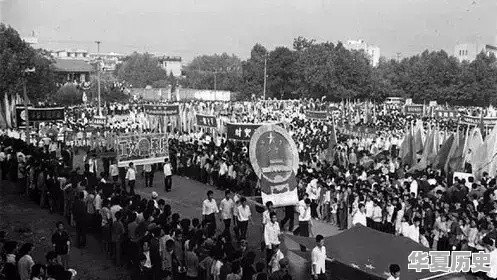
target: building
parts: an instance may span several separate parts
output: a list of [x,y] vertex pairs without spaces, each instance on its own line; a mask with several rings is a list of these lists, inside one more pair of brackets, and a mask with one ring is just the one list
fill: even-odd
[[482,52],[488,55],[495,54],[493,55],[497,56],[497,47],[492,45],[487,44],[483,45],[479,45],[474,43],[463,43],[455,46],[454,52],[454,56],[461,62],[466,61],[470,62],[474,60],[475,60],[477,55]]
[[159,66],[163,69],[169,74],[172,73],[174,77],[178,77],[182,76],[182,58],[177,56],[161,56],[163,57],[158,57],[159,62]]
[[83,60],[79,59],[55,58],[54,71],[56,74],[56,80],[59,85],[63,85],[67,83],[73,83],[77,85],[86,84],[90,82],[90,75],[94,70],[93,66]]
[[358,40],[348,40],[344,45],[345,48],[349,50],[364,51],[364,52],[367,56],[372,66],[375,67],[379,64],[380,56],[380,48],[376,46],[367,44],[364,40],[360,39]]
[[87,60],[89,59],[89,55],[88,51],[84,50],[56,50],[58,51],[53,51],[51,52],[52,56],[56,59],[61,59],[80,60]]
[[89,54],[89,58],[92,63],[96,62],[100,60],[102,64],[103,71],[113,71],[116,69],[117,65],[121,64],[126,56],[124,55],[111,52],[112,53],[93,53]]

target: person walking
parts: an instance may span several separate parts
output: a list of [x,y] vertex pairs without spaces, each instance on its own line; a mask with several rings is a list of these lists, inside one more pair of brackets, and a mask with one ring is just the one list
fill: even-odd
[[202,213],[204,221],[209,224],[208,228],[214,232],[215,232],[216,228],[216,221],[215,214],[219,213],[219,210],[216,202],[213,198],[213,191],[209,190],[207,193],[207,199],[204,200],[202,206]]
[[245,241],[247,237],[248,221],[252,221],[250,208],[247,204],[247,201],[245,197],[241,197],[240,200],[240,205],[238,206],[237,213],[238,217],[237,217],[240,234],[239,233],[240,237],[241,240],[245,239]]
[[51,239],[54,250],[58,255],[59,262],[67,269],[68,268],[69,260],[70,245],[71,245],[69,234],[64,230],[64,224],[60,221],[56,223],[56,230]]
[[124,178],[128,181],[129,191],[130,194],[133,195],[135,194],[134,188],[135,188],[136,175],[136,171],[132,162],[130,162],[129,165],[129,167],[126,174],[126,178]]
[[86,226],[87,214],[86,212],[87,208],[84,202],[84,193],[80,192],[76,200],[73,205],[73,209],[72,214],[73,212],[74,221],[76,225],[76,244],[78,248],[82,248],[86,246]]
[[266,247],[266,260],[268,264],[269,264],[272,257],[280,243],[279,237],[280,235],[280,229],[279,224],[277,220],[277,216],[275,212],[271,212],[270,215],[270,221],[267,222],[264,226],[264,240]]
[[312,268],[312,275],[313,279],[317,279],[322,280],[326,279],[326,273],[325,275],[326,269],[325,270],[326,254],[326,249],[324,245],[324,237],[321,235],[317,235],[316,238],[316,246],[312,251],[311,256]]
[[220,218],[224,223],[224,229],[223,234],[226,235],[230,235],[230,232],[231,220],[233,216],[234,211],[235,203],[232,197],[231,196],[231,191],[226,189],[225,194],[225,198],[221,201],[219,206],[220,214]]
[[302,199],[299,203],[299,227],[298,231],[300,236],[309,237],[310,233],[311,210],[311,200],[305,195],[303,201]]
[[167,157],[164,161],[163,169],[164,175],[164,180],[165,190],[166,192],[170,192],[172,187],[172,168],[168,158]]
[[18,272],[20,280],[30,280],[31,272],[32,268],[35,264],[32,257],[30,255],[34,248],[34,245],[31,243],[26,243],[21,246],[19,253],[20,258],[17,265],[18,269]]

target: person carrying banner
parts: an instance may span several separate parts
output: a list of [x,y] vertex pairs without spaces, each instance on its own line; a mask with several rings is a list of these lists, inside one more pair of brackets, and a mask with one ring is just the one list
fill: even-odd
[[300,236],[309,237],[310,233],[310,229],[311,213],[311,200],[309,199],[307,194],[304,194],[304,198],[300,201],[299,202],[298,208],[299,216],[299,226],[298,231]]
[[131,161],[129,164],[129,167],[127,171],[125,179],[128,181],[129,191],[130,194],[133,195],[135,194],[134,187],[135,189],[136,173],[136,172],[134,168],[134,165]]

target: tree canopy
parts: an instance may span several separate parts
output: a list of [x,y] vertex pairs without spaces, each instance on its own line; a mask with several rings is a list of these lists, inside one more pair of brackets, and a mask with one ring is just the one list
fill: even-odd
[[167,79],[168,75],[166,71],[159,66],[158,58],[148,53],[142,54],[136,52],[125,58],[124,62],[116,67],[116,75],[118,79],[132,85],[132,87],[137,88],[143,88],[147,86],[152,86],[153,83],[162,80]]

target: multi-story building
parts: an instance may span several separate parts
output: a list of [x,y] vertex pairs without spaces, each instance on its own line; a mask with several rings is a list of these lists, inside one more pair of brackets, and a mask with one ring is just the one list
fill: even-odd
[[159,62],[159,66],[163,69],[169,74],[172,73],[174,77],[178,77],[182,76],[182,58],[178,56],[161,56],[163,57],[158,57]]
[[474,60],[478,54],[483,52],[484,53],[488,55],[495,54],[493,55],[497,56],[497,48],[496,46],[487,44],[483,45],[479,45],[475,43],[463,43],[455,46],[454,52],[454,56],[461,62],[466,61],[470,62]]
[[351,50],[363,51],[367,56],[372,66],[375,67],[379,64],[380,56],[380,48],[376,46],[367,44],[364,40],[360,39],[358,40],[349,40],[345,43],[343,44],[346,49]]
[[94,63],[100,61],[102,66],[103,71],[114,71],[119,63],[120,64],[121,64],[125,57],[125,55],[115,53],[111,52],[112,53],[93,53],[89,54],[89,58],[92,63]]
[[54,58],[59,59],[72,59],[83,60],[87,60],[89,59],[89,55],[88,51],[84,50],[59,50],[55,51],[50,52]]

